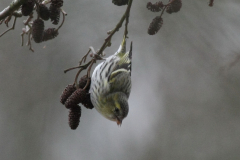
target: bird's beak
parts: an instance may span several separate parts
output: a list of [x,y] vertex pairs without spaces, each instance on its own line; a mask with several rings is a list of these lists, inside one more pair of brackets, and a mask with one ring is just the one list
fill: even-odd
[[118,126],[121,126],[122,122],[122,119],[121,121],[118,117],[117,120],[118,121],[116,121]]
[[123,121],[117,121],[117,125],[120,126],[121,126],[122,122]]

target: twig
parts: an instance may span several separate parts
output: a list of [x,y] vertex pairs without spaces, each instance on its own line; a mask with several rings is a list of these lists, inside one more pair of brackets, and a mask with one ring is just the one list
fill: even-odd
[[24,36],[25,32],[24,31],[20,34],[21,36],[21,46],[23,46],[24,42]]
[[61,24],[57,29],[57,31],[61,28],[65,20],[65,14],[62,9],[61,11],[63,15],[63,19]]
[[[125,28],[124,35],[127,39],[128,30],[128,26],[130,13],[130,8],[127,8],[127,13],[129,14],[126,14]],[[133,3],[131,2],[129,1],[129,3]],[[129,4],[128,3],[128,5],[129,5]]]
[[168,3],[169,4],[164,5],[164,7],[161,12],[160,17],[162,17],[162,15],[163,15],[165,10],[170,4],[174,2],[174,0],[173,0]]
[[66,73],[71,70],[79,68],[81,69],[82,68],[86,68],[90,65],[91,61],[90,60],[87,64],[78,66],[76,67],[74,67],[64,70],[64,73]]
[[14,29],[15,27],[15,25],[17,17],[15,17],[14,20],[12,27],[3,32],[0,36],[1,37],[2,36],[9,31]]
[[22,17],[22,12],[20,11],[16,11],[12,13],[13,16],[18,17]]
[[29,32],[28,39],[27,47],[28,45],[29,47],[29,51],[30,49],[33,53],[34,51],[32,47],[31,40],[31,32]]
[[4,22],[5,22],[6,26],[9,27],[8,24],[11,20],[12,16],[13,15],[11,15],[7,17]]
[[111,35],[110,33],[109,36],[106,38],[104,43],[100,49],[97,54],[99,55],[102,54],[103,50],[106,48],[108,43],[110,43],[111,38],[115,33],[115,32],[119,30],[119,28],[121,28],[123,21],[127,18],[125,17],[130,15],[130,10],[132,3],[133,0],[129,0],[127,9],[126,10],[124,14],[119,22],[114,29],[114,30],[111,31]]
[[80,76],[81,71],[85,70],[82,68],[77,72],[77,73],[75,77],[74,84],[77,89],[79,88],[79,85],[76,84],[78,84],[77,81],[79,74]]
[[51,0],[45,0],[41,3],[44,4],[45,4],[45,5],[51,2]]
[[85,57],[84,55],[82,59],[79,63],[79,65],[81,65],[83,61],[85,63],[86,60],[89,53],[90,53],[91,49],[88,49],[90,50],[86,53],[88,54],[85,54]]
[[[88,64],[83,65],[79,71],[77,73],[75,77],[75,79],[74,83],[77,89],[78,88],[80,87],[77,85],[77,81],[79,74],[80,76],[81,71],[82,71],[88,68],[89,64],[91,69],[92,64],[93,66],[94,61],[92,58],[92,60],[87,63]],[[84,88],[85,88],[85,87],[84,86]]]
[[25,22],[24,20],[24,24],[25,26],[29,24],[28,23],[32,20],[33,16],[33,13],[31,13],[28,17],[28,18]]
[[65,16],[67,16],[66,10],[65,12],[61,7],[61,12],[64,13]]
[[90,72],[93,65],[96,61],[92,60],[92,61],[88,69],[87,73],[87,77],[88,79],[86,84],[84,88],[82,89],[85,90],[87,88],[90,83]]

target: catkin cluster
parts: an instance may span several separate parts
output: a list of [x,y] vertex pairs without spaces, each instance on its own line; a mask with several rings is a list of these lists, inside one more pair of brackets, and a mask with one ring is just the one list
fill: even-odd
[[166,10],[167,14],[168,12],[169,14],[178,12],[181,9],[182,5],[182,1],[180,0],[169,0],[168,4],[163,4],[163,2],[161,1],[154,3],[148,2],[146,8],[147,6],[147,9],[153,12],[158,12],[162,11],[160,16],[156,16],[152,21],[149,26],[148,30],[148,34],[150,35],[154,35],[159,31],[163,24],[163,20],[162,16],[165,10]]
[[36,9],[37,15],[37,19],[34,20],[32,24],[32,35],[33,39],[36,43],[40,43],[44,41],[50,40],[54,38],[58,35],[58,29],[52,28],[44,29],[44,21],[46,21],[51,20],[52,24],[56,25],[59,23],[60,15],[60,9],[63,5],[63,0],[51,0],[50,6],[48,7],[44,4],[39,3],[34,0],[29,0],[21,6],[21,10],[23,15],[26,16],[30,16],[33,12],[35,7]]
[[60,98],[60,102],[68,109],[70,110],[69,113],[69,125],[71,129],[76,129],[78,126],[80,121],[81,113],[81,107],[79,106],[79,102],[80,103],[84,106],[89,109],[92,109],[93,107],[92,103],[91,103],[89,91],[90,87],[90,82],[87,86],[87,81],[91,82],[91,79],[86,76],[83,76],[80,80],[78,86],[78,88],[76,88],[76,86],[71,84],[66,87],[62,94]]

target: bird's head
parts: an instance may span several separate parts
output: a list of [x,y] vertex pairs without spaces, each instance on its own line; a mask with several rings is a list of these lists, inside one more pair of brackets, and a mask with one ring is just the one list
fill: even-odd
[[122,121],[128,114],[129,108],[128,104],[128,100],[127,96],[123,93],[119,92],[115,92],[117,93],[113,93],[105,97],[105,103],[102,111],[100,111],[104,117],[112,121],[114,121],[119,125],[121,126],[122,122]]

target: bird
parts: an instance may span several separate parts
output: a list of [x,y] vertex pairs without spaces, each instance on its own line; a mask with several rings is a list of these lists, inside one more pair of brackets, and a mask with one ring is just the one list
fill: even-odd
[[130,95],[132,83],[131,82],[131,78],[132,56],[132,43],[131,41],[130,50],[126,53],[126,37],[125,34],[118,50],[112,55],[107,58],[102,62],[96,66],[93,72],[91,79],[91,84],[89,92],[91,101],[94,107],[101,115],[110,120],[115,122],[121,126],[123,119],[127,117],[129,111],[129,107],[128,100]]

